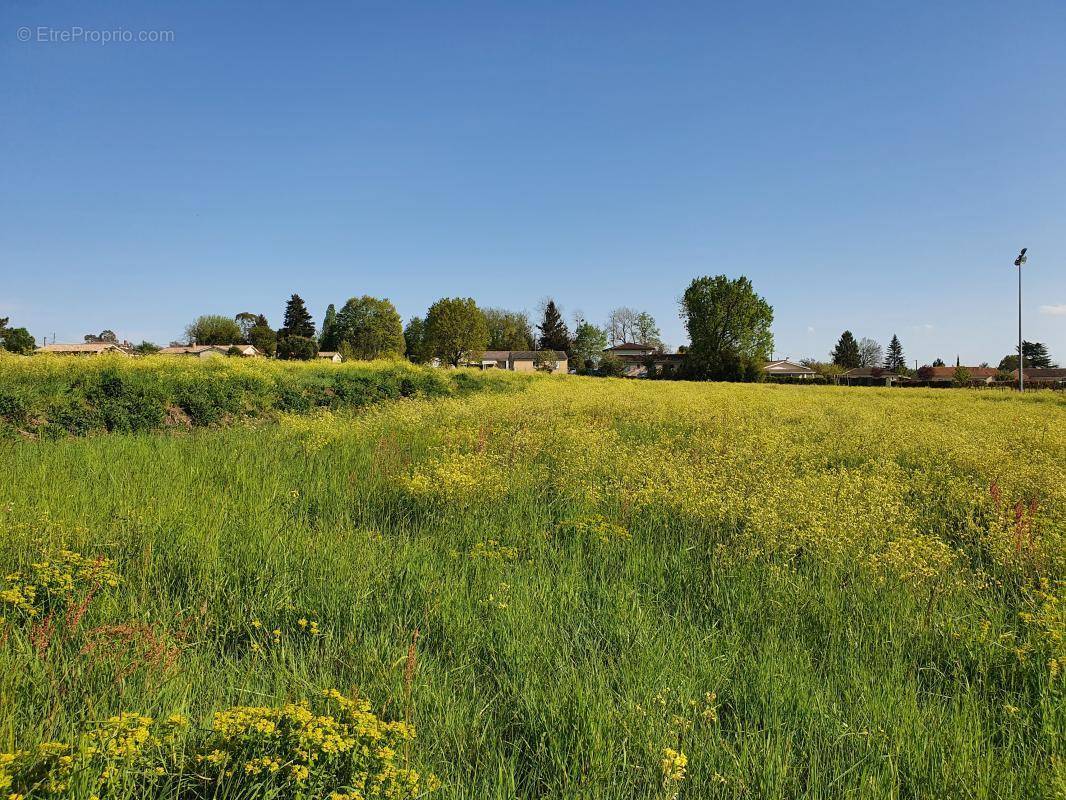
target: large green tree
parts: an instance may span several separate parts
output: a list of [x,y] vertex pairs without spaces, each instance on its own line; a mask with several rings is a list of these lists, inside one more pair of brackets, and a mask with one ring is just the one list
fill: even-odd
[[385,298],[365,296],[349,299],[337,314],[336,329],[339,351],[342,345],[347,356],[358,359],[401,358],[405,352],[402,319],[391,302]]
[[111,329],[106,329],[97,334],[88,334],[83,337],[83,340],[87,343],[107,343],[118,344],[118,337]]
[[850,330],[845,330],[842,334],[830,355],[833,363],[845,369],[846,370],[856,368],[860,365],[860,352],[858,344]]
[[681,314],[691,341],[685,360],[685,371],[688,376],[700,379],[754,381],[762,378],[762,367],[772,350],[773,338],[771,331],[773,308],[754,291],[750,280],[743,276],[731,281],[725,274],[712,277],[699,277],[692,281],[681,299]]
[[221,315],[202,315],[187,326],[185,332],[186,338],[189,344],[204,345],[229,345],[244,341],[244,336],[238,324],[234,319]]
[[[1026,369],[1033,368],[1049,368],[1054,366],[1046,345],[1039,342],[1023,341],[1024,365]],[[1017,370],[1018,364],[1017,347],[1015,352],[1004,357],[999,364],[999,370],[1010,371]]]
[[415,363],[424,363],[430,359],[426,345],[426,324],[423,318],[416,316],[410,319],[404,330],[404,337],[406,349],[405,354],[408,359]]
[[319,346],[321,351],[336,351],[339,346],[339,341],[337,333],[336,321],[337,313],[333,303],[328,305],[323,321],[321,333],[319,339]]
[[318,343],[314,337],[302,336],[290,334],[278,336],[277,341],[277,358],[288,360],[311,360],[315,358],[318,352]]
[[485,350],[489,341],[489,330],[484,316],[472,298],[442,298],[430,307],[425,322],[425,352],[455,366],[466,360],[470,360]]
[[894,334],[891,340],[886,353],[884,364],[886,369],[896,373],[901,373],[906,370],[906,365],[903,348],[897,335]]
[[544,308],[542,321],[537,327],[540,332],[538,340],[539,349],[562,351],[568,351],[570,346],[570,338],[568,329],[563,319],[560,311],[553,299],[548,299]]
[[488,308],[483,310],[489,333],[489,338],[486,350],[531,350],[534,346],[534,340],[531,323],[526,313],[497,308]]
[[8,326],[9,318],[0,318],[0,349],[13,353],[27,355],[32,354],[37,346],[34,338],[25,327],[12,328]]
[[598,365],[608,344],[606,331],[595,325],[582,320],[577,326],[572,344],[572,354],[577,360],[576,366],[579,372],[591,371]]
[[278,337],[293,335],[308,338],[315,336],[315,327],[311,316],[303,300],[299,295],[293,293],[286,305],[282,327],[278,332]]

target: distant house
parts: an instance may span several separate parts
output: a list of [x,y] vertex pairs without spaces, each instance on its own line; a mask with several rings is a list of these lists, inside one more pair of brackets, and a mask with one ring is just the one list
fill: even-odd
[[237,348],[241,357],[262,357],[263,353],[252,345],[246,344],[198,345],[172,346],[163,348],[159,351],[159,355],[206,358],[227,356],[232,348]]
[[339,352],[331,351],[319,351],[317,354],[317,359],[327,360],[336,363],[343,363],[343,358]]
[[891,386],[897,383],[906,382],[910,379],[880,367],[861,367],[848,370],[839,377],[839,382],[848,385],[866,385],[871,386],[878,385]]
[[649,361],[659,372],[665,368],[678,368],[684,360],[684,354],[676,353],[665,353],[653,345],[634,343],[623,343],[605,349],[602,353],[606,356],[613,356],[623,363],[623,377],[647,377]]
[[569,366],[567,354],[562,351],[518,351],[490,350],[482,353],[479,359],[470,362],[470,366],[475,366],[484,369],[500,369],[519,372],[536,372],[537,360],[542,358],[549,361],[554,365],[548,371],[554,373],[558,372],[567,373]]
[[128,355],[127,351],[115,343],[109,342],[99,342],[95,343],[57,343],[49,344],[36,348],[36,353],[47,353],[66,356],[95,356],[105,354],[111,354]]
[[[1039,386],[1046,387],[1057,387],[1066,386],[1066,368],[1056,368],[1028,368],[1024,369],[1024,383],[1027,385],[1031,384],[1035,387]],[[1016,368],[1012,373],[1015,383],[1018,377],[1018,372]]]
[[803,365],[786,360],[776,360],[766,364],[763,368],[766,377],[771,378],[775,377],[801,379],[812,379],[818,377],[817,372]]
[[945,366],[941,367],[929,367],[922,372],[923,377],[927,375],[926,380],[932,383],[954,383],[955,371],[960,368],[966,370],[970,375],[970,382],[989,384],[995,381],[998,373],[997,369],[989,367],[966,367]]

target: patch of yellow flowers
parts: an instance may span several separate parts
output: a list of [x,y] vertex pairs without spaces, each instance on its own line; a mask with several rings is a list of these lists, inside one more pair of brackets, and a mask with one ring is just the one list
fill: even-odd
[[7,573],[0,582],[0,625],[9,616],[24,620],[38,618],[54,611],[67,608],[80,597],[100,587],[116,587],[119,581],[110,560],[102,557],[92,558],[70,550],[62,549],[49,553],[23,570]]
[[198,783],[207,795],[219,790],[281,798],[331,797],[337,800],[411,800],[436,790],[440,784],[432,774],[425,776],[401,763],[398,749],[416,735],[407,723],[385,721],[374,714],[367,700],[329,689],[314,703],[305,700],[276,706],[237,706],[215,713],[209,731],[193,730],[184,716],[176,714],[162,720],[126,712],[83,734],[74,743],[44,742],[33,749],[0,754],[0,790],[9,796],[67,797],[75,780],[94,782],[98,795],[120,790],[142,797],[181,784]]
[[[385,409],[350,423],[345,436],[420,442],[381,477],[408,494],[411,501],[472,510],[513,502],[588,510],[553,527],[550,538],[622,543],[644,525],[662,524],[707,532],[724,561],[764,559],[782,565],[797,557],[870,570],[871,581],[926,599],[1013,583],[1035,607],[1046,607],[1066,574],[1066,402],[1048,392],[1021,399],[996,391],[942,393],[936,391],[616,381],[542,380],[520,395],[480,395]],[[1027,620],[1052,669],[1060,672],[1064,662],[1055,626],[1036,610]]]

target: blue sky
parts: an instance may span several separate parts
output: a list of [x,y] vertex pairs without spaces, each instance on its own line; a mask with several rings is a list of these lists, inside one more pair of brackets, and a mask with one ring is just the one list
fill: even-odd
[[[1016,341],[1015,253],[1023,245],[1032,251],[1025,275],[1026,338],[1045,342],[1066,362],[1066,9],[1062,2],[768,3],[72,3],[22,0],[0,10],[0,314],[35,333],[70,341],[106,327],[131,340],[170,341],[199,313],[263,312],[277,325],[288,294],[299,291],[319,321],[327,304],[365,293],[390,297],[406,320],[443,295],[472,295],[481,304],[534,310],[545,295],[597,322],[618,304],[649,310],[672,346],[685,341],[676,301],[693,276],[746,274],[774,307],[777,355],[825,357],[843,328],[884,342],[898,332],[909,360],[997,361]],[[40,41],[77,27],[87,31],[173,31],[167,43]]]

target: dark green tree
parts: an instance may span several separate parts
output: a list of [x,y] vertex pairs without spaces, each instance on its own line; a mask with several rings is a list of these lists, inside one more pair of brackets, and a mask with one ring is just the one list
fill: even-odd
[[142,340],[142,342],[132,348],[132,351],[141,355],[150,355],[156,353],[163,348],[159,345],[146,340]]
[[388,299],[365,296],[349,299],[337,314],[336,325],[338,348],[348,357],[356,359],[401,358],[405,352],[402,320],[392,303]]
[[489,340],[489,331],[484,316],[472,298],[442,298],[430,307],[425,322],[425,352],[455,366],[465,361],[471,360],[485,350]]
[[545,305],[542,322],[537,327],[540,332],[538,343],[539,349],[546,349],[560,351],[568,351],[570,346],[570,338],[568,329],[554,300],[549,298]]
[[938,357],[932,363],[931,367],[942,367],[946,366],[944,360]]
[[34,338],[25,327],[12,328],[7,326],[8,319],[0,320],[0,349],[13,353],[27,355],[33,353],[36,348],[36,343]]
[[286,305],[282,327],[278,332],[279,339],[284,336],[299,336],[309,338],[315,336],[315,327],[311,316],[302,298],[297,294],[292,294]]
[[724,275],[694,278],[681,299],[681,316],[685,323],[691,343],[685,358],[685,373],[687,377],[704,380],[756,381],[762,378],[762,367],[773,348],[772,323],[774,310],[754,289],[749,279],[742,276],[733,281]]
[[887,349],[884,365],[887,370],[897,373],[903,372],[906,368],[906,364],[903,349],[898,336],[894,334]]
[[118,344],[118,337],[111,329],[106,329],[97,334],[88,334],[83,337],[83,340],[87,343],[109,343]]
[[833,363],[845,369],[852,369],[859,366],[860,358],[859,348],[858,344],[850,330],[845,330],[830,355]]
[[261,314],[256,316],[254,324],[248,329],[247,342],[255,347],[269,357],[276,355],[277,345],[277,334],[270,326],[266,317]]
[[290,334],[277,337],[277,358],[288,360],[311,360],[315,358],[318,352],[318,346],[317,341],[314,337],[300,336]]
[[410,319],[404,330],[404,338],[406,349],[405,354],[408,359],[414,363],[424,363],[430,359],[426,345],[426,324],[422,318],[417,316]]
[[[1026,369],[1035,368],[1050,368],[1054,366],[1046,345],[1038,342],[1023,341],[1024,365]],[[1010,371],[1017,370],[1018,364],[1017,347],[1015,352],[1003,358],[999,364],[999,370]]]
[[333,352],[337,350],[339,343],[336,327],[336,319],[337,313],[334,304],[330,303],[323,319],[322,330],[319,339],[320,350]]

